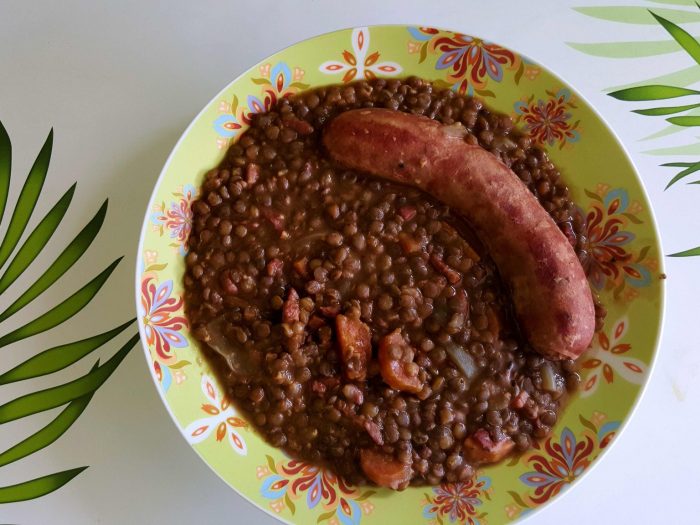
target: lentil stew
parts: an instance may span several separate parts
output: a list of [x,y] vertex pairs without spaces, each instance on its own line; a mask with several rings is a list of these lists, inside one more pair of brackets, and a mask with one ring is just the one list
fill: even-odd
[[[296,457],[326,465],[353,484],[374,483],[396,489],[468,479],[479,465],[496,462],[511,453],[528,449],[534,441],[547,436],[580,380],[574,360],[552,361],[532,351],[520,333],[513,316],[510,298],[487,251],[460,216],[422,191],[340,167],[330,159],[320,143],[323,127],[339,113],[356,108],[377,107],[423,115],[447,125],[460,123],[468,130],[464,140],[490,151],[518,175],[569,239],[585,269],[587,264],[585,229],[558,171],[544,152],[516,129],[509,117],[489,110],[481,101],[436,88],[420,78],[382,79],[319,88],[282,99],[268,112],[256,115],[250,128],[230,147],[221,165],[207,174],[193,212],[185,285],[186,312],[195,337],[200,341],[234,403],[269,442]],[[596,303],[596,327],[601,328],[606,309]]]

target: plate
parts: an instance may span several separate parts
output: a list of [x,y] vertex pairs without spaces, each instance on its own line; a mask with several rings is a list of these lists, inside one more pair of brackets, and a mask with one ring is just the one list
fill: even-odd
[[[433,28],[395,25],[354,28],[321,35],[296,44],[258,63],[222,90],[193,121],[176,144],[155,186],[141,232],[136,275],[136,297],[140,331],[146,359],[158,392],[179,430],[203,460],[231,487],[266,512],[288,523],[343,525],[401,523],[510,523],[551,501],[580,479],[610,446],[633,411],[651,371],[661,326],[664,294],[662,259],[657,231],[648,199],[627,153],[602,119],[576,91],[543,67],[516,52],[481,38]],[[481,96],[490,107],[511,115],[519,127],[547,151],[572,190],[572,197],[588,220],[588,236],[593,264],[590,280],[608,309],[606,324],[582,359],[582,386],[547,439],[518,458],[481,470],[469,482],[414,488],[399,493],[374,487],[349,487],[325,469],[292,459],[264,442],[226,398],[188,330],[182,301],[185,246],[191,226],[191,206],[205,172],[220,163],[228,145],[243,134],[252,115],[270,108],[279,99],[308,88],[378,76],[390,78],[417,75],[466,94]]]

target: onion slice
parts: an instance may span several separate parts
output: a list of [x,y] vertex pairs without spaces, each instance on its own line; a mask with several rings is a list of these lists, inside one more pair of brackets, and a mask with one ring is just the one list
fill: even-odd
[[455,364],[460,370],[469,383],[478,376],[478,369],[474,358],[469,354],[465,348],[456,344],[452,343],[445,346],[446,351]]

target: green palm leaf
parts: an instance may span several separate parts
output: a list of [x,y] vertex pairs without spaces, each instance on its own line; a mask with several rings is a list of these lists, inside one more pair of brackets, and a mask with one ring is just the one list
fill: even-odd
[[1,122],[0,123],[0,224],[1,224],[9,192],[10,179],[11,173],[11,161],[12,155],[10,138]]
[[60,472],[15,485],[4,487],[0,487],[0,503],[8,503],[28,500],[37,498],[50,493],[60,488],[71,480],[87,468],[87,466]]
[[[89,403],[93,396],[93,392],[74,400],[53,420],[47,425],[29,437],[0,454],[0,467],[4,466],[28,456],[50,445],[66,432],[82,413]],[[98,366],[99,362],[93,367],[93,371]]]
[[662,116],[691,110],[700,107],[700,103],[681,106],[667,107],[650,108],[648,109],[632,110],[632,112],[642,115],[649,116]]
[[677,257],[696,256],[700,256],[700,246],[695,248],[680,252],[675,253],[673,254],[669,254],[669,257]]
[[700,45],[697,40],[686,31],[677,25],[651,11],[650,12],[651,14],[685,51],[700,65]]
[[700,116],[680,116],[676,117],[671,117],[666,120],[670,123],[678,126],[691,127],[700,125]]
[[47,270],[9,307],[0,315],[0,322],[8,318],[28,304],[46,290],[73,266],[89,247],[97,235],[103,223],[107,209],[108,201],[106,200],[92,219],[57,258]]
[[3,266],[19,241],[25,229],[32,214],[45,180],[50,160],[53,141],[53,130],[51,130],[27,177],[14,210],[11,220],[0,248],[0,267]]
[[623,89],[609,93],[610,96],[619,100],[630,101],[643,101],[667,99],[700,94],[700,91],[686,88],[662,85],[646,85]]
[[53,207],[30,235],[18,252],[10,264],[0,280],[0,294],[6,290],[26,269],[29,265],[38,255],[56,230],[68,209],[76,187],[76,183],[70,188]]
[[44,351],[18,365],[0,376],[0,385],[7,384],[18,381],[43,376],[65,368],[81,359],[114,338],[136,319],[132,319],[127,322],[107,332],[79,341],[58,346]]
[[[12,343],[43,332],[61,324],[76,314],[91,301],[109,277],[122,258],[120,257],[111,264],[96,277],[71,296],[49,311],[23,326],[5,335],[0,338],[0,348]],[[14,304],[0,315],[0,320],[6,320],[11,314]]]
[[114,371],[138,340],[140,334],[136,334],[113,356],[103,365],[78,379],[65,384],[29,394],[23,396],[0,406],[0,424],[12,421],[57,407],[91,393],[98,389]]
[[700,170],[700,162],[692,164],[687,167],[676,175],[671,180],[667,185],[665,189],[667,189],[674,184],[680,180]]

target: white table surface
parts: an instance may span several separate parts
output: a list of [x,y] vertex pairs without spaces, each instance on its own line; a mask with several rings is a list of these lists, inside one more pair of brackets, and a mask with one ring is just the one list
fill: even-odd
[[[652,147],[639,139],[659,129],[659,122],[630,114],[630,107],[603,94],[603,89],[694,65],[683,52],[630,61],[591,57],[566,46],[565,41],[658,40],[667,37],[658,25],[616,25],[583,16],[571,8],[591,2],[449,1],[286,0],[167,2],[46,1],[0,0],[0,118],[13,139],[15,175],[26,173],[50,127],[56,130],[53,159],[44,191],[58,196],[77,180],[77,193],[57,241],[67,241],[94,213],[106,196],[111,200],[108,215],[97,244],[66,278],[64,285],[75,286],[122,254],[126,257],[92,305],[54,333],[68,337],[71,331],[107,329],[134,316],[132,285],[138,234],[148,197],[168,153],[192,117],[229,81],[254,63],[285,46],[315,34],[350,26],[385,23],[433,25],[480,35],[517,50],[559,73],[599,109],[632,153],[654,206],[666,254],[700,245],[699,187],[679,184],[664,192],[670,172],[658,167],[659,158],[640,153]],[[138,345],[97,395],[79,421],[55,444],[28,459],[0,469],[0,486],[84,464],[91,467],[62,489],[39,500],[0,506],[0,523],[45,524],[207,523],[270,524],[278,522],[240,498],[209,470],[177,433],[157,394]],[[532,523],[698,523],[700,403],[698,334],[699,258],[666,259],[667,287],[666,323],[658,361],[639,409],[604,460],[563,498],[536,515]],[[4,449],[56,415],[52,412],[0,427],[0,449]],[[13,366],[38,349],[33,347],[22,354],[3,349],[0,369]],[[653,142],[655,147],[691,142],[696,138],[691,130]],[[48,384],[39,379],[26,386],[0,388],[0,400]],[[61,297],[61,289],[52,291],[23,315],[38,313]],[[602,5],[619,4],[673,7],[644,1],[601,1]],[[47,252],[54,255],[61,245],[53,241]],[[12,190],[17,191],[21,176],[14,176]],[[40,336],[36,341],[49,344],[50,336]],[[44,212],[56,197],[43,201]]]

